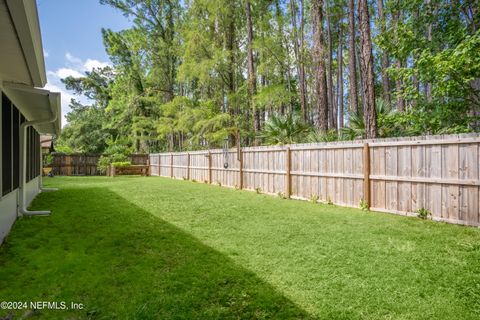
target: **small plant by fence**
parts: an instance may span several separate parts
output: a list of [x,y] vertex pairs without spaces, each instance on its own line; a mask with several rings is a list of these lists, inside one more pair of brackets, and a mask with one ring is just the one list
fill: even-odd
[[417,216],[420,211],[430,211],[432,219],[446,222],[480,226],[480,150],[480,134],[433,136],[396,139],[384,139],[296,145],[242,148],[238,150],[212,150],[188,152],[149,154],[150,175],[192,180],[225,186],[306,200],[314,198],[324,202],[398,214]]
[[[53,160],[51,164],[53,174],[61,176],[88,176],[103,175],[106,174],[100,171],[97,164],[101,154],[69,154],[53,153]],[[128,157],[132,165],[148,165],[148,155],[144,154],[133,154]]]

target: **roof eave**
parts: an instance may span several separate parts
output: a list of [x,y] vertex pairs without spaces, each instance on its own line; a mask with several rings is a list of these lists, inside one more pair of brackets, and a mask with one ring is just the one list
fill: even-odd
[[37,8],[35,0],[6,0],[7,6],[13,21],[30,75],[33,87],[44,87],[47,81],[46,76],[43,49]]

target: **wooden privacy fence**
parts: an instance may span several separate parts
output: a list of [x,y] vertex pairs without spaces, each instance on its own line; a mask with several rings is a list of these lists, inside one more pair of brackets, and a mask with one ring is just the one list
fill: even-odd
[[[344,206],[359,207],[361,200],[365,200],[371,210],[407,215],[416,215],[417,210],[424,208],[430,211],[434,220],[471,225],[480,226],[480,150],[480,135],[476,134],[463,135],[433,136],[396,139],[382,139],[296,145],[243,148],[239,150],[212,150],[188,152],[150,154],[150,175],[193,180],[250,190],[258,190],[264,193],[275,194],[300,199],[316,198]],[[228,167],[224,169],[224,163],[228,163]]]
[[[106,173],[101,173],[97,166],[98,159],[103,155],[99,154],[69,154],[53,153],[53,160],[50,166],[54,175],[67,176],[92,176],[105,174]],[[129,157],[133,165],[148,165],[148,155],[144,154],[131,154]]]

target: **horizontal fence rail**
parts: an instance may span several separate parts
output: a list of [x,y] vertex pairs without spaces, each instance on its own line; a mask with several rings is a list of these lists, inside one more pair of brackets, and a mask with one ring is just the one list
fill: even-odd
[[[53,153],[53,160],[50,166],[54,175],[65,176],[89,176],[104,175],[105,173],[99,170],[97,165],[99,158],[103,155],[99,154],[71,154]],[[128,157],[132,164],[133,165],[148,165],[148,160],[149,156],[146,154],[133,154]]]
[[358,207],[362,201],[372,210],[405,215],[415,215],[419,209],[428,209],[434,220],[469,225],[480,226],[480,135],[476,134],[461,135],[430,136],[393,139],[360,140],[356,141],[242,148],[236,149],[150,154],[149,159],[151,175],[191,180],[241,189],[251,190],[299,199],[313,199],[350,207]]

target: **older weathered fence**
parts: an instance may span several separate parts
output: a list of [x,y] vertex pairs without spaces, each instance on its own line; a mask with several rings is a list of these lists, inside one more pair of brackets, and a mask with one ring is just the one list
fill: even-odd
[[[434,220],[480,226],[480,150],[480,134],[464,135],[434,136],[399,139],[386,139],[264,147],[253,147],[243,148],[239,151],[231,149],[227,151],[219,150],[150,154],[150,173],[153,175],[187,179],[250,190],[258,189],[265,193],[282,195],[293,198],[304,199],[316,198],[345,206],[358,207],[361,200],[365,200],[371,210],[408,215],[415,215],[417,210],[424,208],[430,211]],[[228,167],[224,169],[224,163],[228,163]]]
[[[99,175],[103,174],[98,169],[97,165],[98,159],[102,156],[99,154],[69,154],[53,153],[53,161],[51,165],[53,174],[55,175],[68,176],[82,175],[90,176]],[[137,165],[148,165],[148,155],[144,154],[133,154],[128,157],[132,164]]]

